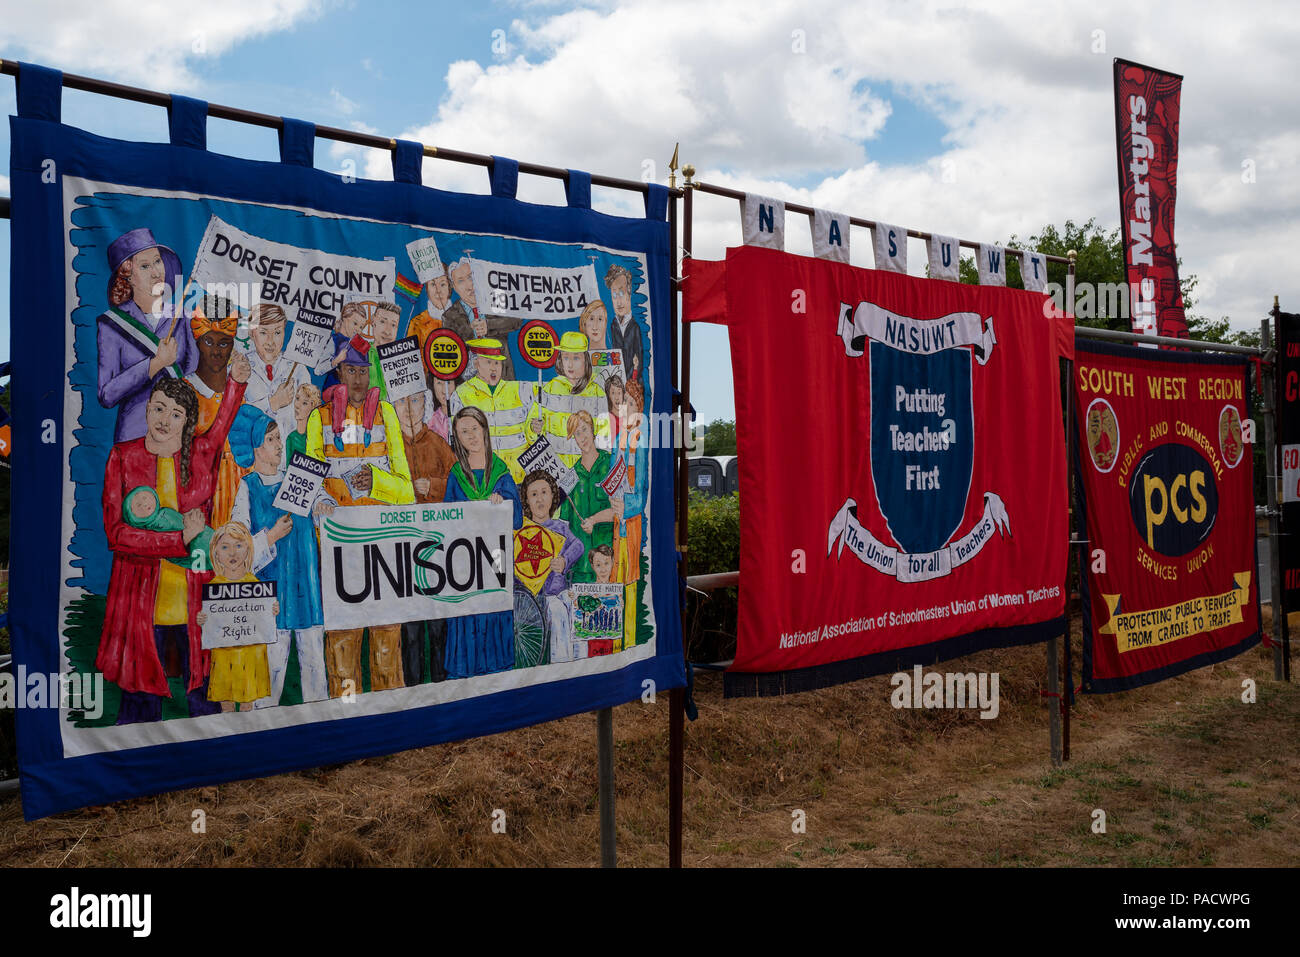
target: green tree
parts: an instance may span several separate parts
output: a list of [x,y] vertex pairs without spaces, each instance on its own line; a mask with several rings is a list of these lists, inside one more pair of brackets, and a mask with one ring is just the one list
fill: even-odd
[[[1124,331],[1131,329],[1130,320],[1114,298],[1097,294],[1102,285],[1124,284],[1126,279],[1121,231],[1117,228],[1107,233],[1092,218],[1081,226],[1068,219],[1062,228],[1048,224],[1023,242],[1014,234],[1006,246],[1013,249],[1033,249],[1049,255],[1065,257],[1070,249],[1077,250],[1075,286],[1077,292],[1091,288],[1093,318],[1078,317],[1075,324]],[[1198,277],[1195,273],[1179,276],[1190,337],[1206,341],[1255,347],[1260,345],[1259,328],[1233,330],[1228,316],[1212,320],[1195,312]],[[1262,435],[1254,446],[1257,501],[1264,501],[1265,468]],[[1023,288],[1019,257],[1010,255],[1007,259],[1007,286]],[[1048,281],[1065,288],[1068,268],[1065,263],[1048,262]],[[973,259],[962,258],[959,265],[961,282],[978,284],[977,267]],[[1258,423],[1263,421],[1260,397],[1256,386],[1249,403],[1250,416]]]
[[[740,557],[739,494],[713,498],[692,490],[689,501],[689,526],[690,548],[688,552],[687,575],[697,575],[738,571]],[[734,586],[702,592],[688,592],[685,649],[688,660],[714,662],[734,657],[739,593]]]
[[724,420],[716,419],[706,427],[702,453],[709,456],[728,455],[736,455],[736,425],[734,420]]
[[[1032,249],[1048,255],[1065,257],[1072,248],[1077,252],[1075,282],[1076,293],[1091,296],[1093,316],[1077,318],[1076,324],[1128,332],[1132,323],[1116,298],[1100,292],[1127,282],[1120,228],[1108,232],[1098,226],[1094,218],[1081,225],[1069,220],[1061,227],[1048,224],[1024,241],[1014,234],[1005,245],[1010,249]],[[1232,331],[1227,317],[1211,320],[1195,312],[1197,275],[1193,273],[1179,277],[1190,335],[1195,338],[1218,342],[1258,345],[1258,331]],[[1023,289],[1019,256],[1010,256],[1007,260],[1007,286]],[[1066,263],[1048,262],[1048,281],[1065,289],[1068,270]],[[959,266],[961,282],[978,284],[977,267],[973,259],[962,258]]]

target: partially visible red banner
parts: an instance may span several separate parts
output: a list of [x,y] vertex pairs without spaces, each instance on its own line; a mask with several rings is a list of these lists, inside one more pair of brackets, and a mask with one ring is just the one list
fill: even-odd
[[1077,471],[1089,553],[1084,584],[1084,692],[1114,692],[1142,686],[1235,656],[1260,641],[1251,435],[1248,417],[1248,364],[1243,360],[1081,341],[1077,349],[1073,392],[1078,433]]
[[741,523],[740,600],[737,655],[723,682],[726,695],[779,695],[945,660],[977,650],[1040,641],[1062,633],[1068,536],[1059,358],[1073,354],[1072,324],[1054,313],[1046,295],[918,278],[754,247],[728,250],[724,276],[698,261],[688,267],[715,292],[725,291],[725,306],[693,293],[687,312],[725,318],[729,329],[736,397]]
[[1114,79],[1118,167],[1122,233],[1127,279],[1130,290],[1131,325],[1134,332],[1188,338],[1188,332],[1178,273],[1174,229],[1178,150],[1180,97],[1182,77],[1117,58],[1114,63]]

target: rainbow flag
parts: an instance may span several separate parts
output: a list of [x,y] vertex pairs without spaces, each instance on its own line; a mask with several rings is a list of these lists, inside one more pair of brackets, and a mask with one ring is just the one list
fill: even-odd
[[422,290],[422,286],[417,282],[398,272],[396,275],[395,286],[395,291],[403,296],[411,302],[415,302],[418,298]]

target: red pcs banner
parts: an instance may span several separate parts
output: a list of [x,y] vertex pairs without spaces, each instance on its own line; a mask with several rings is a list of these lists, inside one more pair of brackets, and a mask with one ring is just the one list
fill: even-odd
[[724,683],[726,695],[766,695],[805,690],[952,658],[975,650],[1042,641],[1062,632],[1068,540],[1064,436],[1058,359],[1073,354],[1072,322],[1054,315],[1047,297],[1019,290],[921,279],[753,247],[730,249],[725,263],[687,262],[686,319],[720,321],[729,326],[736,399],[741,521],[740,600],[737,655]]
[[1177,173],[1181,77],[1117,58],[1114,63],[1114,80],[1121,225],[1133,332],[1187,338],[1188,332],[1178,274],[1174,229]]
[[1080,507],[1087,526],[1088,572],[1083,580],[1085,692],[1112,692],[1138,687],[1233,657],[1260,641],[1253,487],[1252,425],[1248,420],[1248,364],[1242,360],[1116,345],[1078,344],[1074,389]]

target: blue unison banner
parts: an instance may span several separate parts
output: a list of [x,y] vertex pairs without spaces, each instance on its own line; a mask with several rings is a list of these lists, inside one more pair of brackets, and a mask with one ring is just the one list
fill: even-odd
[[617,704],[684,684],[672,515],[671,451],[647,425],[670,413],[667,190],[651,185],[644,217],[615,217],[590,210],[588,174],[571,171],[566,207],[530,205],[516,200],[517,163],[495,159],[489,195],[457,195],[421,185],[419,144],[397,144],[393,182],[354,180],[313,168],[314,127],[286,119],[278,164],[234,159],[205,150],[206,104],[173,98],[170,144],[122,143],[61,125],[59,73],[23,65],[12,132],[13,430],[15,435],[10,623],[20,702],[17,726],[24,812],[28,818],[150,793],[315,766],[491,733]]

